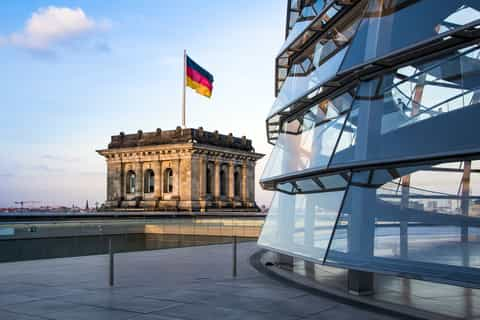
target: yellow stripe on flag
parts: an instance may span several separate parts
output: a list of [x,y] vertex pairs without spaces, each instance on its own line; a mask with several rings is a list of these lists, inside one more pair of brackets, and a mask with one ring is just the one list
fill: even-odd
[[210,89],[207,87],[199,83],[194,81],[189,77],[187,77],[187,86],[193,89],[198,93],[209,98],[210,98],[212,93]]

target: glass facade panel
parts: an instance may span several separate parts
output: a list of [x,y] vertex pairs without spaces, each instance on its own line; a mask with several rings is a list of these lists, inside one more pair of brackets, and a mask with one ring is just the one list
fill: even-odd
[[[333,238],[331,247],[327,257],[328,263],[372,271],[395,272],[422,278],[439,280],[447,282],[466,282],[480,286],[480,161],[465,160],[461,162],[455,162],[438,165],[400,168],[406,175],[391,180],[376,188],[350,186]],[[400,170],[390,169],[394,172]]]
[[347,187],[348,177],[340,175],[327,175],[329,176],[325,176],[317,177],[317,178],[326,189],[332,189],[343,188]]
[[292,195],[277,192],[275,194],[260,237],[258,241],[259,245],[267,248],[300,256],[308,259],[319,260],[323,260],[332,232],[344,193],[343,191]]
[[[313,1],[296,2],[297,22],[309,20],[310,24],[277,58],[276,90],[278,97],[267,119],[268,142],[277,141],[261,180],[263,188],[277,191],[259,242],[265,248],[321,263],[327,254],[327,263],[345,268],[375,272],[383,272],[480,288],[480,145],[476,136],[480,114],[480,46],[478,42],[480,27],[480,2],[476,0],[362,0],[351,2],[337,1],[328,4]],[[330,252],[325,252],[331,239]],[[461,162],[446,163],[447,159]]]
[[350,12],[333,28],[321,35],[322,36],[295,58],[289,70],[288,75],[284,82],[275,102],[272,107],[269,116],[273,115],[308,93],[326,82],[336,75],[348,49],[348,44],[354,35],[362,15],[365,2],[361,2],[364,4],[356,6],[354,10]]
[[305,20],[303,21],[297,21],[292,28],[292,29],[289,33],[287,38],[282,46],[280,50],[280,54],[281,53],[287,49],[299,35],[303,32],[304,32],[307,27],[311,22],[312,21]]
[[317,68],[309,59],[303,60],[302,63],[294,65],[290,70],[289,74],[284,83],[281,90],[274,103],[270,112],[270,116],[280,111],[293,102],[321,84],[333,77],[337,72],[345,54],[346,50],[344,49],[336,53],[336,55]]
[[296,181],[295,182],[297,186],[297,190],[298,189],[302,192],[308,192],[317,191],[321,191],[322,189],[319,185],[319,184],[315,182],[316,181],[311,178],[307,178],[309,179],[304,179]]
[[303,113],[284,123],[283,129],[273,150],[262,177],[264,179],[308,169],[326,167],[329,161],[346,118],[345,113],[350,107],[352,100],[352,95],[349,93],[345,93],[340,96],[332,100],[325,100],[317,104]]
[[[362,83],[358,90],[352,111],[347,121],[331,164],[334,166],[340,164],[386,160],[395,160],[457,152],[477,150],[479,145],[475,136],[470,133],[477,130],[477,120],[480,115],[480,109],[476,108],[480,97],[480,50],[472,48],[459,55],[457,54],[446,58],[402,68],[397,72],[383,76],[382,78]],[[454,135],[448,128],[455,123],[462,123],[462,127],[456,127]],[[381,86],[377,80],[382,80]]]
[[276,60],[276,91],[278,94],[284,83],[289,65],[289,59],[293,57],[295,53],[302,49],[315,35],[317,30],[324,30],[345,5],[329,0],[318,0],[305,3],[296,3],[291,7],[287,16],[287,22],[289,26],[286,39],[280,50],[279,54]]
[[480,3],[476,0],[450,0],[446,1],[430,0],[414,1],[396,0],[392,1],[370,0],[368,8],[361,22],[341,69],[341,72],[373,59],[381,57],[400,49],[406,48],[419,42],[426,40],[444,32],[451,30],[480,19]]

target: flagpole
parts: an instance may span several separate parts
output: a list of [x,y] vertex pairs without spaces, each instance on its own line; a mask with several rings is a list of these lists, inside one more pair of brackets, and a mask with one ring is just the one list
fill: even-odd
[[182,127],[185,128],[186,128],[186,92],[187,80],[186,76],[187,70],[187,61],[186,57],[187,57],[186,51],[184,48],[183,70],[183,90],[182,109]]

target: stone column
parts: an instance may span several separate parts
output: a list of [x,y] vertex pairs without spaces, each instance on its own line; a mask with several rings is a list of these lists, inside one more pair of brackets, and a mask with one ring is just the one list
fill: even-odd
[[241,173],[241,197],[242,205],[245,206],[247,205],[248,199],[248,193],[247,189],[248,185],[248,179],[247,181],[248,171],[247,162],[245,159],[242,164]]
[[255,200],[255,166],[253,161],[249,161],[248,165],[248,169],[247,184],[248,182],[247,191],[247,196],[248,200],[253,207]]
[[191,210],[191,201],[194,196],[198,199],[198,191],[196,195],[192,194],[192,178],[192,170],[193,170],[192,166],[194,161],[190,157],[188,153],[181,156],[183,157],[179,161],[179,176],[178,180],[179,192],[180,199],[182,202],[182,209]]
[[229,200],[233,203],[234,199],[234,170],[235,170],[233,161],[230,161],[229,163],[228,176],[228,196]]
[[181,185],[180,174],[180,159],[176,159],[176,169],[174,172],[174,179],[176,182],[173,186],[173,192],[177,197],[177,199],[181,200],[181,188],[180,183]]
[[154,177],[154,186],[155,184],[154,191],[154,196],[156,200],[160,199],[161,198],[162,178],[162,172],[161,161],[156,161],[153,163]]
[[160,168],[160,176],[159,174],[160,182],[159,190],[160,192],[160,199],[162,200],[164,199],[164,195],[165,191],[164,188],[164,175],[165,171],[164,162],[161,160],[159,160]]
[[143,162],[138,162],[137,164],[136,162],[136,167],[135,171],[136,177],[136,187],[135,185],[136,197],[139,198],[143,198],[143,175],[144,177],[143,168]]
[[199,166],[198,170],[199,182],[199,200],[204,200],[206,196],[206,182],[207,176],[206,178],[207,163],[204,156],[200,156],[199,159]]
[[215,200],[219,200],[220,198],[220,162],[219,160],[215,160],[214,163],[214,193],[213,195]]
[[118,200],[122,201],[125,199],[126,195],[126,187],[125,182],[126,176],[125,167],[125,163],[123,162],[121,162],[120,182],[120,199]]
[[113,168],[112,163],[107,160],[107,174],[106,193],[106,200],[108,201],[112,201],[114,192],[113,189],[113,175],[114,171]]

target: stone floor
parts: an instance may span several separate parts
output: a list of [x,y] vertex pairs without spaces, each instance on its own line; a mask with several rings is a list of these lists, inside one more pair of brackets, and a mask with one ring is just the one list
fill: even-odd
[[[480,319],[480,290],[450,285],[403,278],[389,275],[375,274],[375,294],[371,296],[353,297],[347,293],[347,273],[345,269],[336,268],[308,263],[300,259],[294,259],[293,269],[286,265],[275,269],[288,271],[288,273],[280,272],[281,276],[303,285],[340,296],[348,296],[363,303],[378,305],[391,305],[391,310],[395,308],[400,309],[404,312],[408,309],[414,314],[429,314],[437,319]],[[305,281],[288,275],[292,271],[310,281]]]
[[259,319],[394,319],[389,316],[343,304],[337,301],[314,295],[285,285],[257,272],[249,263],[249,256],[258,249],[254,243],[241,243],[238,249],[238,277],[234,280],[231,275],[232,261],[232,245],[221,245],[115,254],[115,287],[108,287],[108,257],[103,255],[9,263],[0,264],[0,320],[62,319],[74,320],[79,319],[135,319],[140,320],[157,319],[246,319],[250,320]]

